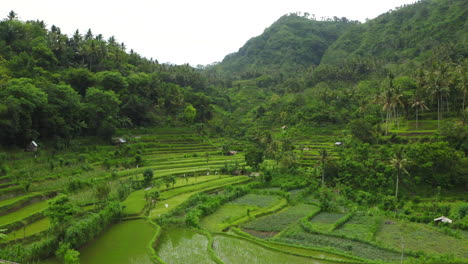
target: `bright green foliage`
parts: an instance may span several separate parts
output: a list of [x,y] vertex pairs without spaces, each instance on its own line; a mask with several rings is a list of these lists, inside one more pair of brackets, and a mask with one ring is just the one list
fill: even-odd
[[68,223],[76,213],[77,210],[70,202],[69,198],[66,195],[62,194],[49,201],[49,207],[46,212],[46,213],[50,220],[53,226],[62,226]]
[[191,105],[188,105],[184,110],[184,116],[185,120],[189,123],[192,123],[194,120],[196,116],[197,112],[195,108]]

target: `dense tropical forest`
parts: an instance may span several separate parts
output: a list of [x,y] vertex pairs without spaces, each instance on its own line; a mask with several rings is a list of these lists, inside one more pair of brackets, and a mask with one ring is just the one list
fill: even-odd
[[130,50],[113,36],[107,38],[91,29],[68,36],[57,25],[47,26],[45,21],[21,21],[13,10],[0,23],[0,259],[21,263],[413,263],[466,263],[468,259],[468,101],[468,3],[463,0],[423,0],[390,11],[364,23],[337,17],[320,19],[309,13],[292,13],[282,16],[260,35],[252,38],[236,52],[226,56],[223,61],[204,66],[162,64]]

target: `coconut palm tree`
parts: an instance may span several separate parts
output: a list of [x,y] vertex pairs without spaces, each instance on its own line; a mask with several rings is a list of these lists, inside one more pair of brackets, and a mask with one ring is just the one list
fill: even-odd
[[466,74],[467,66],[466,62],[464,65],[459,65],[457,66],[455,72],[458,84],[455,86],[463,93],[462,106],[463,122],[465,125],[466,121],[466,114],[465,107],[466,99],[466,95],[468,92],[468,75]]
[[425,103],[425,101],[417,95],[415,94],[414,98],[413,99],[411,107],[416,109],[416,129],[418,129],[418,110],[421,109],[422,111],[427,110],[429,109]]
[[404,156],[404,148],[402,147],[398,147],[395,152],[394,156],[393,157],[390,161],[391,165],[395,168],[397,172],[396,179],[396,186],[395,197],[397,200],[398,196],[399,180],[401,176],[403,173],[408,174],[409,174],[405,167],[407,160]]
[[438,126],[438,130],[440,130],[440,123],[441,115],[440,111],[441,105],[443,101],[443,97],[447,95],[449,91],[447,85],[447,67],[444,65],[438,67],[431,72],[426,72],[426,80],[427,84],[426,88],[431,95],[437,99],[437,108]]

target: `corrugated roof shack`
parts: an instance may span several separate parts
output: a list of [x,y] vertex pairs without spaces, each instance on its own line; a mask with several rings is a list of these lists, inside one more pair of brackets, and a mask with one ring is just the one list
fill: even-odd
[[26,151],[31,152],[37,152],[38,150],[38,145],[33,139],[33,142],[32,140],[26,148]]
[[118,145],[126,144],[128,142],[123,138],[116,138],[114,139],[113,140],[113,144]]

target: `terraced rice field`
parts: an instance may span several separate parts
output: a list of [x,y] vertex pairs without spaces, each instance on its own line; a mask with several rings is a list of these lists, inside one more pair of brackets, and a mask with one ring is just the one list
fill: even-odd
[[313,227],[318,230],[321,231],[326,231],[330,230],[333,226],[333,224],[346,215],[344,214],[338,213],[334,213],[322,212],[313,217],[310,221],[311,222]]
[[2,226],[13,223],[20,220],[32,215],[36,213],[38,213],[44,210],[48,207],[48,201],[39,201],[41,202],[34,203],[17,210],[6,215],[0,216],[0,226]]
[[190,263],[207,263],[205,264],[215,263],[208,253],[208,238],[201,234],[191,229],[185,228],[170,228],[172,229],[163,230],[161,237],[159,238],[158,245],[156,252],[159,257],[167,264]]
[[263,209],[273,206],[279,203],[281,199],[277,196],[267,195],[248,194],[223,205],[214,213],[203,218],[200,223],[202,227],[210,231],[215,232],[219,232],[223,230],[227,227],[232,223],[243,218],[248,219],[250,215],[253,215],[259,212],[264,211]]
[[374,221],[379,220],[375,217],[363,215],[354,215],[350,220],[341,227],[333,232],[340,235],[344,235],[348,237],[354,237],[359,238],[370,241],[373,239],[373,231],[371,227],[376,222]]
[[50,222],[48,218],[43,218],[41,219],[36,221],[32,223],[27,225],[23,228],[19,229],[7,234],[7,241],[8,241],[25,238],[42,232],[48,230],[50,226]]
[[352,240],[329,235],[308,233],[303,230],[300,225],[295,225],[288,229],[288,231],[282,233],[278,236],[274,238],[274,241],[305,246],[309,247],[330,248],[355,256],[368,259],[379,260],[391,262],[396,262],[400,260],[401,254],[396,252],[382,249],[369,244]]
[[285,263],[306,264],[322,264],[335,263],[337,262],[330,261],[318,260],[302,256],[298,256],[279,251],[277,251],[263,247],[260,245],[249,241],[232,236],[222,235],[215,235],[214,238],[213,248],[218,257],[226,264],[248,263],[257,264],[272,264],[276,263],[281,264]]
[[245,182],[251,180],[247,177],[243,176],[238,176],[234,177],[225,177],[220,179],[203,182],[199,184],[182,187],[170,190],[161,194],[161,200],[157,203],[155,207],[150,213],[150,218],[154,219],[158,217],[163,214],[167,213],[171,210],[175,208],[187,200],[191,196],[197,193],[222,187],[233,184]]
[[468,259],[468,240],[449,236],[441,232],[423,224],[415,223],[403,223],[395,219],[391,219],[392,224],[384,224],[379,232],[377,233],[376,240],[389,246],[396,249],[401,249],[402,245],[406,248],[415,251],[420,250],[435,254],[446,254],[454,256],[454,257]]
[[318,207],[314,205],[304,204],[297,204],[299,205],[292,206],[273,214],[261,217],[245,224],[242,227],[246,229],[251,229],[259,231],[272,231],[279,232],[285,229],[290,225],[295,223],[301,219],[301,218],[305,217],[318,209]]

